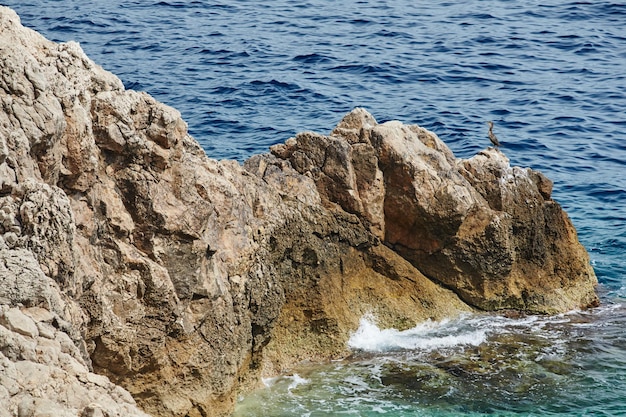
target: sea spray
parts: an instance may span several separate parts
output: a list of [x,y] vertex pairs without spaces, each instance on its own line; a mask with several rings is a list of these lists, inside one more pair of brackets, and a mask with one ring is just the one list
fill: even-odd
[[359,329],[349,338],[348,345],[351,349],[369,352],[382,352],[398,350],[430,350],[465,345],[478,345],[486,341],[486,328],[473,328],[469,326],[459,326],[463,319],[459,319],[454,321],[446,320],[439,322],[435,322],[428,320],[410,329],[401,331],[396,329],[380,329],[375,323],[373,316],[367,315],[361,318]]
[[[483,121],[492,116],[500,126],[506,153],[520,163],[539,168],[556,181],[555,198],[568,207],[582,240],[589,246],[597,274],[605,286],[604,304],[616,298],[625,303],[626,203],[623,182],[625,156],[623,110],[626,106],[624,90],[624,6],[618,2],[507,2],[504,8],[499,2],[420,2],[365,2],[355,9],[353,2],[310,2],[308,8],[294,2],[279,1],[250,14],[254,2],[224,2],[212,8],[201,2],[83,2],[80,7],[68,7],[68,1],[8,0],[2,3],[18,9],[24,23],[46,32],[48,38],[67,41],[78,35],[91,58],[120,75],[128,87],[155,93],[184,114],[191,131],[213,157],[247,158],[304,127],[325,129],[329,119],[357,105],[375,106],[385,119],[415,120],[446,138],[459,156],[471,156],[487,144]],[[409,416],[474,415],[522,416],[625,415],[623,388],[626,384],[625,345],[626,309],[590,312],[592,318],[575,326],[590,333],[587,337],[575,331],[558,336],[585,348],[575,356],[582,379],[569,379],[565,403],[550,397],[551,409],[537,403],[520,412],[510,411],[470,412],[459,397],[456,410],[451,403],[436,411],[421,411],[418,404],[395,415]],[[269,79],[281,73],[304,89],[293,94],[249,81]],[[310,413],[291,414],[265,402],[254,416],[336,415],[314,407]],[[606,379],[606,386],[592,386],[586,374]],[[305,60],[297,58],[306,50],[318,51]],[[610,346],[618,350],[607,356],[601,353]],[[376,415],[371,408],[353,415]]]
[[298,374],[294,373],[293,375],[283,375],[275,377],[269,378],[262,378],[263,385],[267,388],[272,387],[277,384],[286,384],[287,390],[288,392],[296,388],[300,385],[307,384],[309,381]]
[[624,305],[616,302],[591,311],[576,311],[556,316],[526,316],[511,318],[495,314],[473,314],[439,322],[426,321],[408,330],[380,329],[373,316],[365,316],[348,343],[354,354],[345,360],[322,365],[298,368],[297,372],[264,389],[251,394],[239,403],[235,416],[328,416],[339,415],[404,417],[409,416],[524,416],[621,415],[624,377],[619,370],[626,368],[626,355],[620,346],[624,343]]

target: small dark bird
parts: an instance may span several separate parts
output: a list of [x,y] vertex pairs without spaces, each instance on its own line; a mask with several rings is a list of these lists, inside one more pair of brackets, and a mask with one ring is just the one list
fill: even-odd
[[493,132],[493,123],[492,121],[488,121],[487,123],[489,127],[488,135],[491,142],[494,146],[498,147],[501,145],[500,144],[497,138]]

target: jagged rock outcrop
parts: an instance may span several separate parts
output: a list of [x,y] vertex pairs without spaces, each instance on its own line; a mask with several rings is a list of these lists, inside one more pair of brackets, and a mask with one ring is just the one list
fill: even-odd
[[[215,416],[229,414],[238,391],[254,385],[261,372],[275,373],[303,359],[321,359],[345,355],[345,342],[363,314],[373,313],[383,326],[407,327],[427,318],[439,319],[477,308],[553,312],[596,304],[595,278],[568,218],[550,197],[550,181],[537,172],[511,167],[500,152],[490,149],[468,160],[457,160],[435,135],[420,128],[393,122],[378,125],[372,116],[359,108],[348,115],[328,137],[306,132],[244,163],[210,160],[189,134],[179,113],[143,93],[125,90],[120,80],[90,61],[76,43],[56,44],[21,26],[13,11],[0,7],[0,244],[0,365],[8,376],[0,381],[0,399],[10,414],[35,415],[39,407],[51,407],[60,415],[142,415],[127,390],[145,412],[163,416]],[[38,369],[42,382],[27,380],[28,369]]]
[[551,197],[552,182],[542,174],[527,168],[511,167],[505,155],[497,149],[490,148],[467,160],[456,159],[450,150],[436,135],[418,126],[407,126],[395,121],[379,125],[366,110],[356,109],[344,119],[329,136],[305,132],[271,149],[274,154],[290,162],[297,171],[314,179],[325,204],[329,206],[336,205],[357,216],[390,247],[427,276],[451,289],[470,305],[486,310],[513,309],[543,313],[554,313],[597,304],[597,297],[593,290],[596,279],[585,250],[578,241],[574,227],[564,211]]

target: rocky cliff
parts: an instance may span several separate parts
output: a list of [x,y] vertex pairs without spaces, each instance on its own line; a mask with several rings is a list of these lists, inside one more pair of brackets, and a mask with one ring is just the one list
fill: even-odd
[[50,409],[57,415],[111,415],[216,416],[230,413],[237,392],[253,387],[261,374],[277,373],[302,360],[320,360],[345,355],[345,342],[363,314],[372,313],[382,326],[407,327],[425,319],[439,319],[468,311],[510,309],[547,314],[596,305],[595,274],[567,216],[550,196],[552,183],[540,173],[512,166],[500,151],[490,148],[467,160],[458,160],[437,136],[422,128],[394,122],[378,124],[368,112],[358,108],[346,116],[329,136],[305,132],[244,163],[210,160],[189,134],[179,113],[143,93],[125,90],[120,80],[91,61],[76,43],[56,44],[21,26],[16,14],[0,6],[0,300],[0,404],[0,415],[33,416]]

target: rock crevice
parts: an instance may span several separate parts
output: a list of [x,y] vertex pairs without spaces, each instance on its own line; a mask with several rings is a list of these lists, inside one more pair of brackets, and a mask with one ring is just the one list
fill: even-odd
[[76,43],[57,44],[22,26],[15,12],[0,6],[0,181],[0,404],[0,415],[35,415],[42,410],[52,410],[58,415],[112,415],[213,416],[229,415],[238,392],[256,386],[260,375],[278,373],[301,361],[341,357],[346,354],[346,342],[364,314],[374,314],[381,326],[407,328],[425,319],[440,319],[475,310],[517,309],[530,312],[553,313],[596,305],[595,276],[571,222],[551,196],[551,181],[534,170],[510,166],[505,154],[490,148],[467,160],[457,159],[436,135],[422,128],[395,122],[379,123],[362,108],[350,112],[329,135],[305,132],[242,164],[209,159],[188,132],[178,112],[143,93],[125,90],[120,80],[91,61]]

